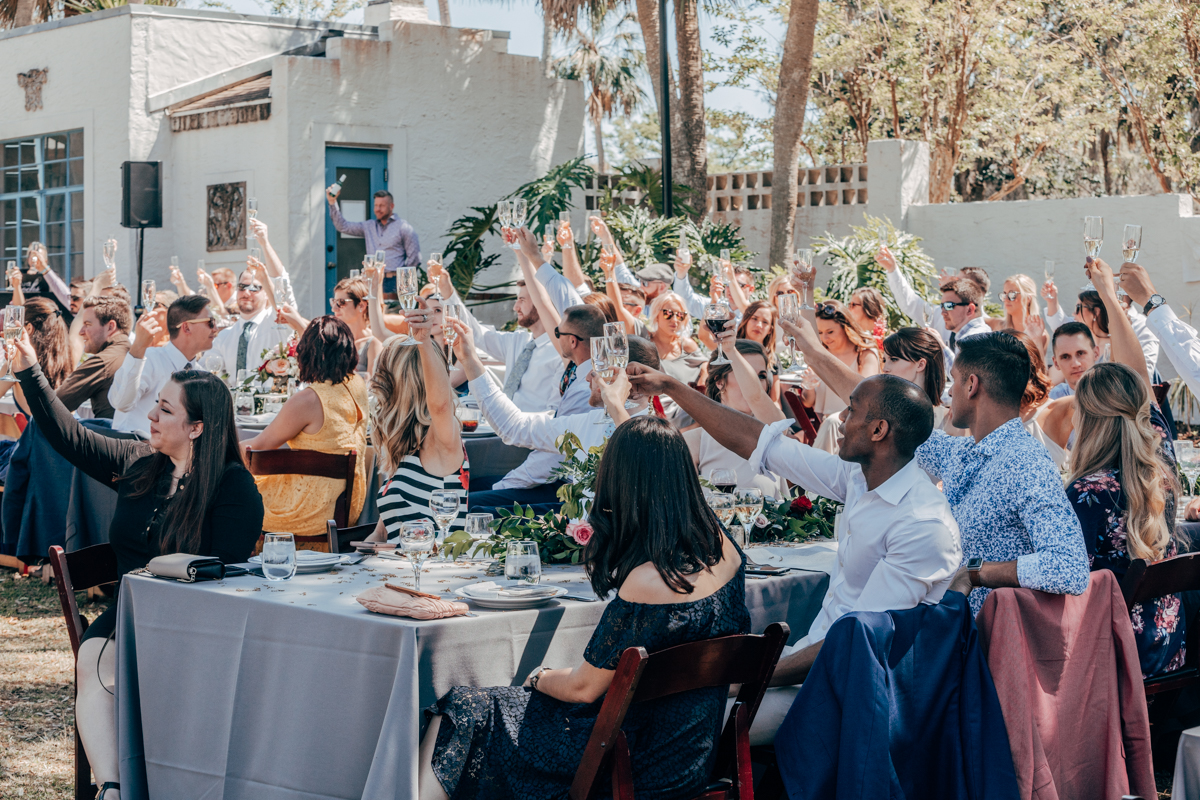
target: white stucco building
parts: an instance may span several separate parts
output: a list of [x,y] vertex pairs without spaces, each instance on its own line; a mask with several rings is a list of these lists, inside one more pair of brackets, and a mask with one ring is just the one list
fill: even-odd
[[[302,312],[313,315],[326,307],[327,289],[361,259],[362,243],[336,235],[329,224],[323,189],[339,175],[349,173],[342,207],[347,216],[370,211],[370,193],[385,187],[395,196],[397,213],[419,232],[423,253],[439,249],[449,223],[473,206],[490,203],[583,150],[584,93],[579,83],[544,78],[538,59],[507,54],[507,33],[429,25],[422,5],[383,2],[369,6],[364,26],[165,7],[132,5],[0,33],[0,145],[4,149],[0,187],[3,258],[14,258],[34,238],[50,244],[52,266],[65,276],[92,275],[102,268],[101,245],[111,235],[119,240],[118,277],[134,290],[136,234],[120,227],[120,164],[124,161],[162,161],[163,227],[145,231],[145,275],[167,288],[169,257],[177,255],[190,282],[196,261],[239,269],[246,256],[241,200],[255,196],[272,242],[291,269]],[[231,191],[238,201],[220,208]]]

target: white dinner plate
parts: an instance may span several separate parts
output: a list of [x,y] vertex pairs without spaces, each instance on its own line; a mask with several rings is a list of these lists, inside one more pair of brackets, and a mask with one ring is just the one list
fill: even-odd
[[[317,551],[301,550],[296,552],[297,565],[296,574],[308,574],[324,572],[342,564],[345,556],[340,554],[330,554]],[[261,566],[261,555],[256,555],[249,559],[250,563]]]
[[558,586],[532,585],[524,582],[512,581],[488,581],[461,587],[453,593],[462,599],[470,601],[482,608],[506,610],[517,610],[537,607],[568,593],[565,587]]

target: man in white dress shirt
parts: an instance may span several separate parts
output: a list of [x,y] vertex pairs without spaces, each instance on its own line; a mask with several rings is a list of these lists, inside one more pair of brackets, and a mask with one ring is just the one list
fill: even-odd
[[[568,360],[568,367],[558,383],[563,395],[553,417],[566,417],[591,413],[592,388],[589,379],[591,371],[590,340],[602,336],[606,319],[598,307],[589,305],[578,305],[565,309],[561,322],[554,332],[556,342],[564,358]],[[561,483],[551,474],[563,461],[562,453],[534,449],[525,461],[492,486],[492,490],[472,493],[470,499],[471,509],[488,509],[496,507],[511,507],[513,502],[536,506],[546,503],[558,503],[556,492]]]
[[262,352],[285,341],[292,332],[290,328],[273,324],[275,311],[268,302],[266,292],[260,281],[251,270],[246,270],[241,275],[236,286],[236,304],[240,317],[238,322],[218,334],[213,346],[214,352],[222,358],[226,374],[235,379],[241,369],[257,370],[264,361]]
[[630,364],[630,383],[644,394],[667,393],[714,439],[761,471],[778,474],[821,495],[845,503],[838,526],[838,556],[821,609],[805,637],[783,651],[771,684],[790,689],[767,692],[751,733],[755,743],[769,742],[799,689],[792,686],[805,680],[831,624],[848,612],[904,609],[940,602],[963,560],[959,530],[947,501],[917,464],[914,451],[932,434],[934,417],[931,403],[921,388],[893,375],[877,375],[860,382],[852,393],[843,426],[843,443],[837,456],[806,446],[787,435],[790,419],[769,425],[713,401],[674,379]]
[[145,314],[138,322],[128,354],[113,378],[108,397],[115,410],[112,426],[114,430],[138,433],[149,438],[149,424],[147,416],[157,403],[158,395],[175,371],[200,368],[194,362],[200,353],[211,348],[216,332],[208,298],[201,295],[190,295],[175,300],[167,310],[166,323],[170,342],[160,347],[149,346],[162,329],[152,314]]
[[505,364],[505,380],[501,390],[522,411],[534,413],[556,409],[560,402],[558,375],[562,375],[562,358],[531,299],[525,280],[518,282],[517,299],[513,307],[520,330],[510,332],[498,331],[493,326],[480,323],[455,293],[442,302],[458,304],[460,317],[470,326],[473,340],[480,349],[492,358]]
[[[603,385],[594,371],[589,370],[585,380],[588,387],[590,412],[555,417],[548,414],[524,412],[509,399],[483,367],[475,351],[469,326],[454,320],[447,321],[461,332],[454,349],[468,378],[471,390],[478,400],[482,411],[504,443],[560,456],[557,441],[566,433],[574,433],[580,441],[585,457],[589,448],[601,445],[616,428],[610,413],[607,419],[601,392]],[[660,364],[657,351],[651,343],[637,337],[628,337],[630,363],[641,363],[657,368]],[[646,397],[631,397],[637,405],[627,412],[618,404],[618,412],[638,417],[648,412],[650,398]],[[544,499],[541,503],[531,503],[539,514],[558,507],[558,501]],[[471,512],[494,511],[495,506],[486,507],[477,504],[482,492],[470,496]],[[519,496],[499,505],[511,507],[512,501],[525,502]]]

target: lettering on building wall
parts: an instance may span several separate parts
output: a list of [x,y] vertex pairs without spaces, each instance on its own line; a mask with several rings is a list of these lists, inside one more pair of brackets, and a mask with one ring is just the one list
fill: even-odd
[[246,210],[245,206],[246,188],[245,182],[209,185],[207,189],[207,252],[246,249]]
[[18,74],[17,79],[18,85],[25,90],[25,110],[30,112],[43,109],[42,96],[42,87],[47,82],[48,67],[43,69],[32,69],[27,72]]

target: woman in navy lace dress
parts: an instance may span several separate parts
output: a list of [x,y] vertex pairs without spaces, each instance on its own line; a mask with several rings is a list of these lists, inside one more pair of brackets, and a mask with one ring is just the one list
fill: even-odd
[[[565,798],[623,650],[640,645],[652,653],[677,644],[750,632],[750,616],[745,604],[744,556],[724,534],[705,501],[683,437],[661,418],[637,417],[619,426],[609,442],[597,472],[595,497],[590,518],[595,532],[585,552],[587,574],[598,597],[616,591],[585,650],[583,663],[573,668],[537,669],[523,687],[454,688],[427,712],[432,716],[422,749],[420,798]],[[623,726],[631,748],[634,785],[639,799],[696,796],[707,781],[724,711],[727,686],[672,696],[630,707]]]
[[[1175,461],[1162,413],[1152,401],[1145,381],[1122,363],[1095,364],[1080,380],[1076,390],[1076,443],[1072,456],[1068,495],[1080,521],[1093,570],[1109,569],[1121,580],[1134,557],[1155,561],[1175,555],[1174,530]],[[1144,678],[1180,669],[1184,658],[1185,625],[1180,595],[1170,595],[1132,606],[1131,617]]]

